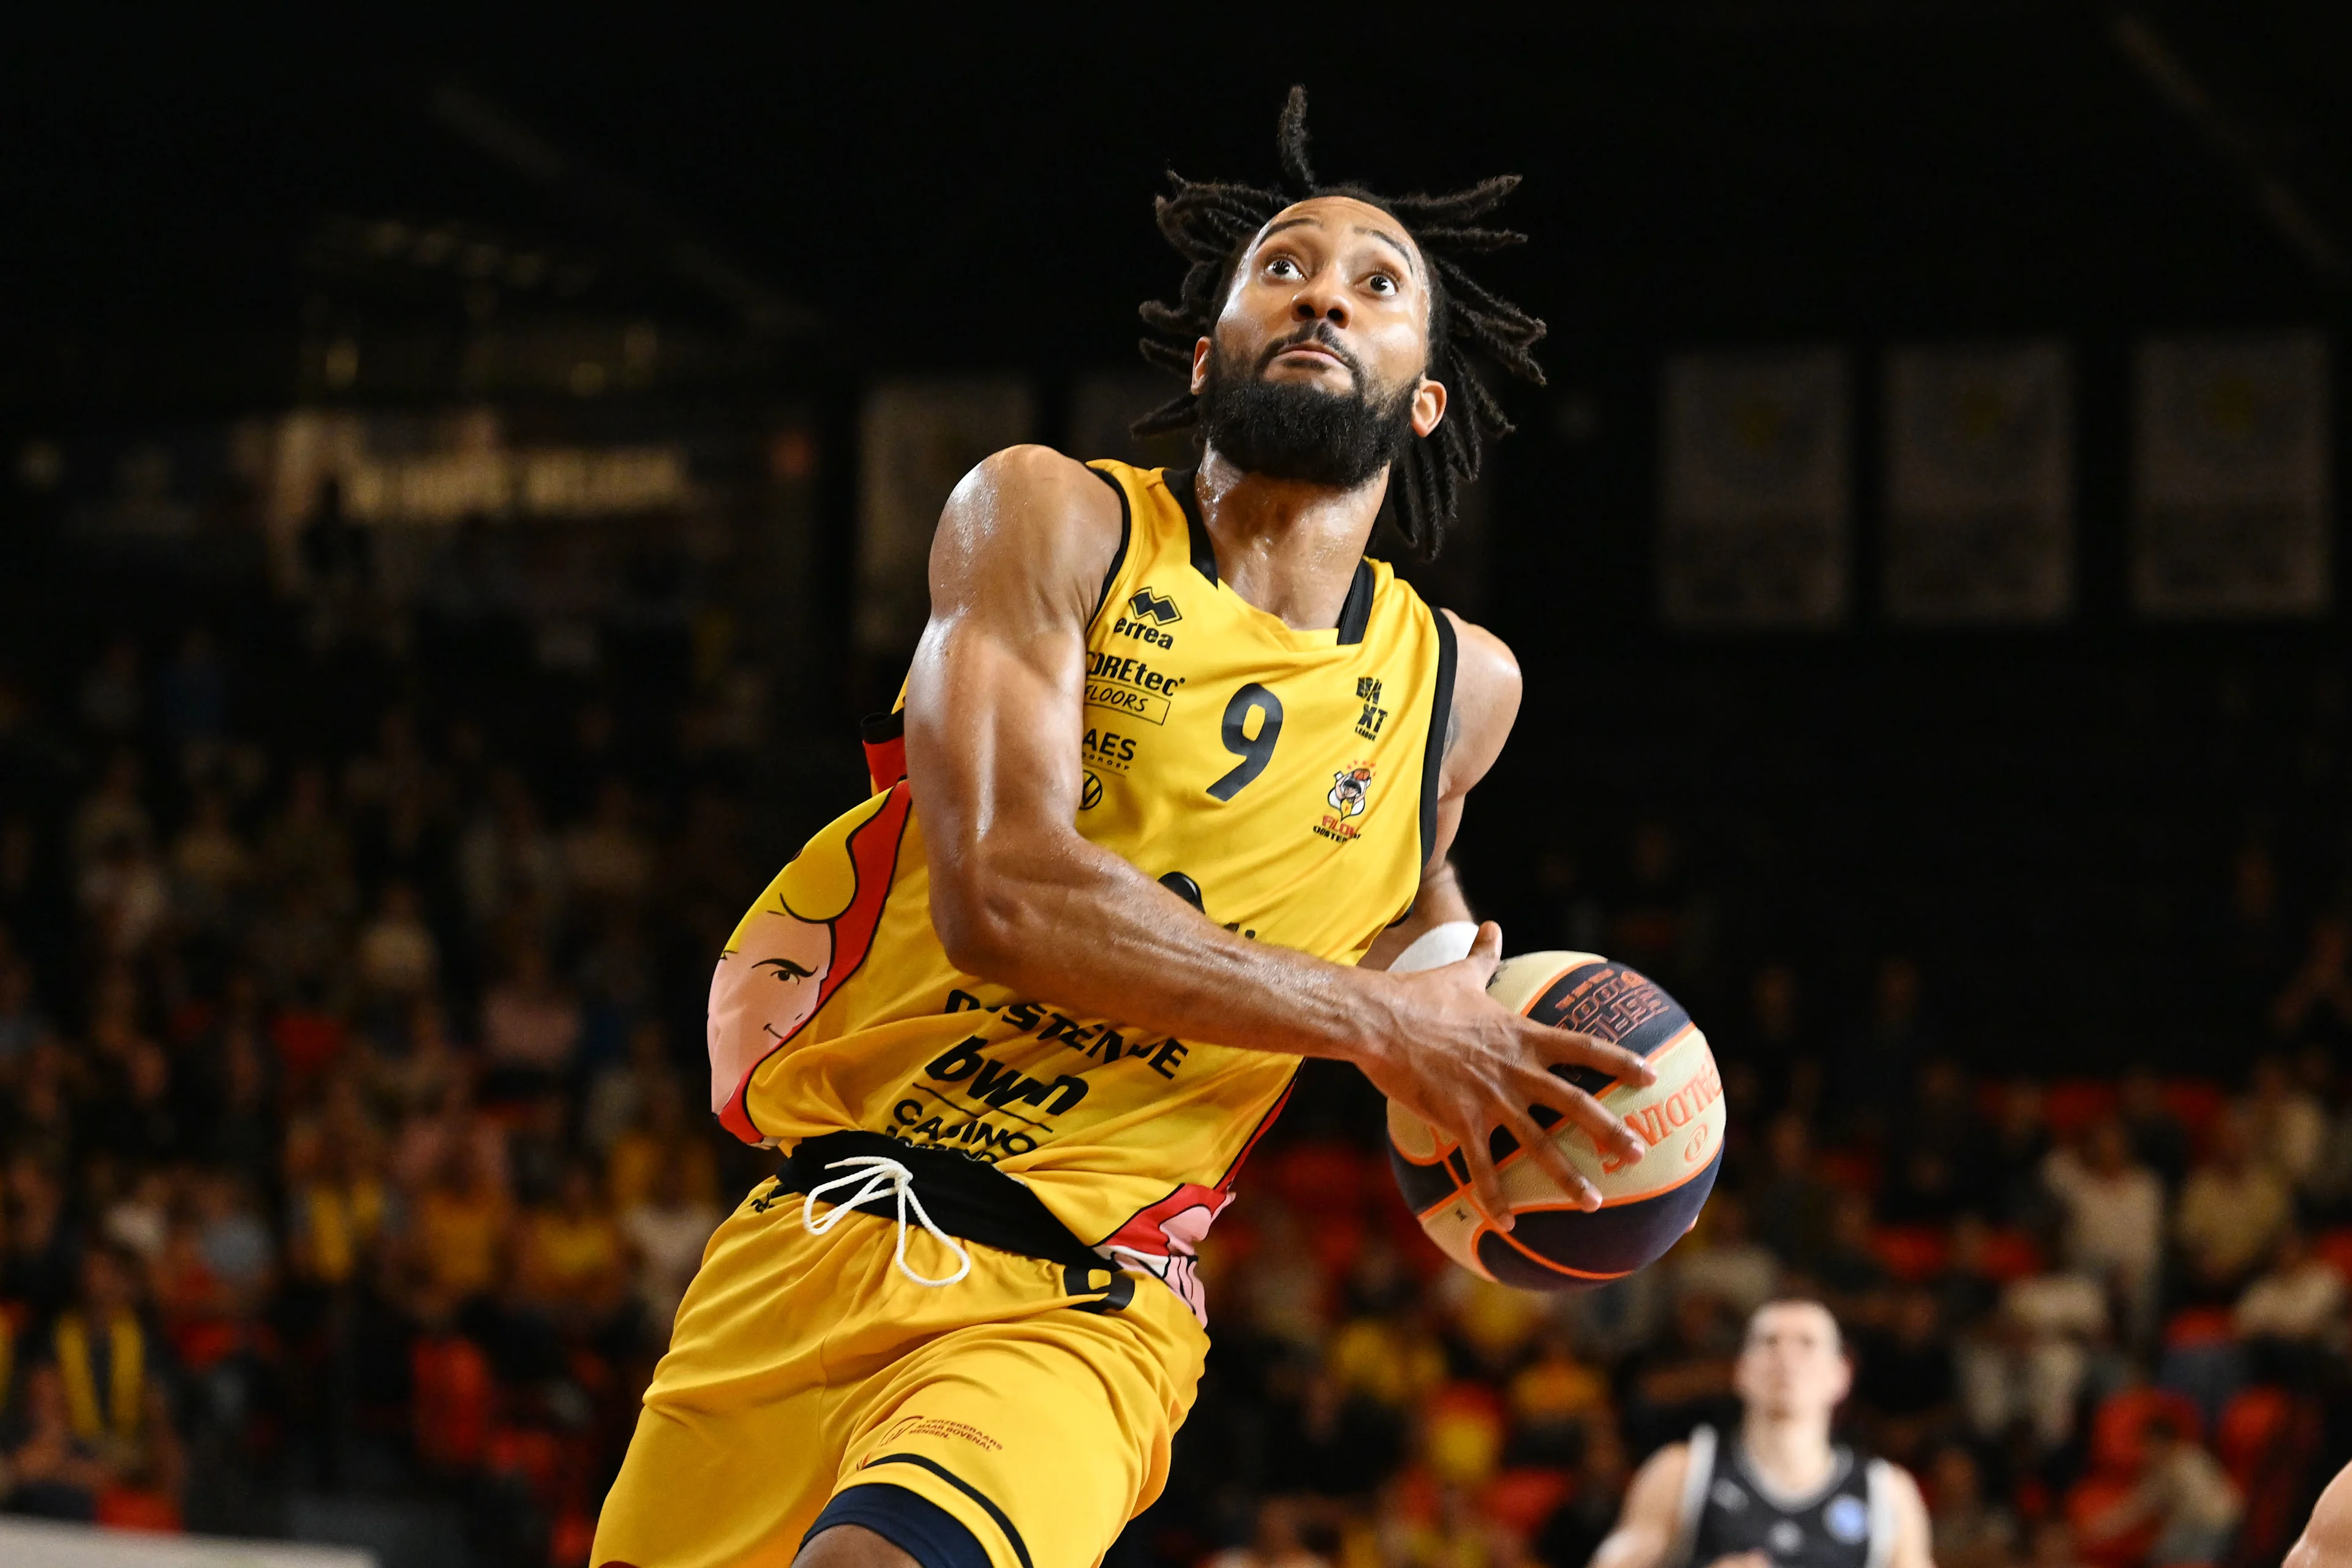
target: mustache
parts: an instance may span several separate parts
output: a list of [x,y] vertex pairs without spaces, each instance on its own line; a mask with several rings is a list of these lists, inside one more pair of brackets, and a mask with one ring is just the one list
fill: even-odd
[[1360,395],[1367,384],[1364,369],[1360,362],[1342,342],[1337,331],[1328,321],[1317,320],[1267,346],[1262,353],[1255,368],[1261,376],[1277,356],[1287,350],[1311,342],[1329,352],[1347,367]]

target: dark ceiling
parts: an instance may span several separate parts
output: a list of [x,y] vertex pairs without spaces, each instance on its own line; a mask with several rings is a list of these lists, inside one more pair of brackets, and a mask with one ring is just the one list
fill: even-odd
[[[2352,212],[2336,171],[2352,153],[2352,7],[2263,0],[2174,5],[1654,0],[1500,11],[1427,5],[1387,20],[1337,7],[1222,24],[1213,7],[1138,10],[1133,21],[942,29],[914,10],[809,21],[784,6],[719,16],[379,8],[365,18],[83,9],[12,24],[0,110],[10,242],[0,249],[0,330],[9,404],[37,406],[91,356],[185,357],[244,333],[287,331],[324,292],[353,297],[332,241],[391,219],[492,236],[492,255],[590,256],[596,267],[569,305],[491,267],[503,309],[623,309],[789,336],[814,319],[836,363],[1067,366],[1120,362],[1139,298],[1175,280],[1148,209],[1160,171],[1265,179],[1282,89],[1307,82],[1326,172],[1386,185],[1438,185],[1512,168],[1528,179],[1515,215],[1537,242],[1497,266],[1500,280],[1552,320],[1559,342],[1710,341],[1815,331],[1928,331],[2301,318],[2334,313],[2345,295]],[[376,311],[457,311],[464,288],[401,289],[382,279],[358,291]]]

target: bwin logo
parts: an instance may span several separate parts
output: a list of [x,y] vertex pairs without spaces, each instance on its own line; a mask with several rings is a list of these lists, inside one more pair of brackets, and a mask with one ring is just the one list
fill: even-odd
[[1161,626],[1181,620],[1181,611],[1171,598],[1159,594],[1147,585],[1133,595],[1129,601],[1130,612],[1139,619],[1148,618]]

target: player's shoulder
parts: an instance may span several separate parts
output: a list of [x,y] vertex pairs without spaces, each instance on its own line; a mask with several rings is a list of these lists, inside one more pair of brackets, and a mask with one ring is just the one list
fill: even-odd
[[1442,609],[1435,613],[1447,618],[1454,631],[1456,657],[1445,742],[1445,784],[1449,791],[1468,787],[1483,776],[1499,754],[1515,722],[1522,700],[1523,679],[1516,658],[1502,639],[1477,625]]
[[1653,1504],[1677,1503],[1692,1460],[1692,1445],[1685,1441],[1675,1441],[1662,1446],[1640,1465],[1628,1489],[1629,1503],[1637,1499]]
[[951,491],[934,538],[932,554],[934,590],[979,577],[1034,582],[1040,578],[1077,585],[1097,583],[1118,552],[1126,531],[1122,495],[1085,465],[1043,445],[1023,445],[1001,449],[975,466]]
[[1872,1458],[1867,1462],[1869,1468],[1880,1478],[1881,1483],[1887,1488],[1896,1506],[1906,1512],[1916,1510],[1924,1516],[1926,1507],[1923,1491],[1912,1472],[1903,1465],[1883,1458]]
[[1457,681],[1517,691],[1523,679],[1517,656],[1503,639],[1489,629],[1449,609],[1439,608],[1434,613],[1449,621],[1454,633],[1457,650]]
[[1118,498],[1097,471],[1048,446],[1031,443],[1004,447],[988,457],[968,472],[949,499],[950,512],[1025,503],[1078,503],[1080,510],[1118,512]]

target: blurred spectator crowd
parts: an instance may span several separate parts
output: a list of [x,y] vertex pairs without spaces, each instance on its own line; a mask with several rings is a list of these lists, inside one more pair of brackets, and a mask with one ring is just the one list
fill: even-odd
[[[68,607],[16,602],[0,669],[0,1508],[57,1517],[273,1536],[294,1529],[368,1540],[338,1499],[425,1515],[422,1539],[483,1563],[583,1562],[596,1506],[708,1233],[767,1162],[720,1134],[702,1108],[699,1014],[712,954],[775,855],[742,830],[755,734],[732,722],[727,620],[683,588],[572,603],[569,641],[518,594],[488,595],[464,539],[417,602],[395,607],[371,592],[364,544],[328,515],[310,528],[291,592],[116,574],[102,563],[53,563],[47,584]],[[577,564],[557,545],[541,576]]]
[[[463,531],[404,605],[371,595],[364,543],[325,513],[286,584],[58,561],[7,588],[0,712],[0,1508],[131,1525],[359,1536],[363,1508],[430,1516],[449,1562],[577,1563],[702,1240],[769,1163],[715,1131],[699,1094],[701,1005],[714,949],[791,845],[856,791],[855,752],[811,764],[764,734],[716,574],[628,552],[604,590],[545,555],[562,594],[499,590],[484,535]],[[1512,946],[1594,946],[1642,964],[1693,1003],[1717,1045],[1733,1120],[1722,1180],[1697,1228],[1657,1267],[1602,1291],[1546,1299],[1488,1285],[1443,1263],[1398,1200],[1381,1150],[1379,1100],[1351,1075],[1315,1068],[1206,1247],[1214,1350],[1165,1496],[1114,1549],[1113,1568],[1583,1568],[1640,1460],[1699,1421],[1737,1422],[1729,1379],[1745,1313],[1775,1292],[1818,1293],[1845,1323],[1858,1373],[1841,1433],[1921,1479],[1944,1568],[2273,1563],[2352,1437],[2346,1328],[2352,1213],[2352,927],[2326,917],[2288,937],[2261,848],[2241,857],[2214,963],[2245,1027],[2203,1077],[1976,1076],[1961,1063],[1930,964],[1885,954],[1850,1006],[1812,1006],[1822,971],[1712,942],[1704,880],[1665,823],[1628,827],[1622,883],[1519,923]],[[1539,862],[1484,896],[1532,905],[1559,879]]]
[[[1209,1239],[1214,1355],[1170,1495],[1123,1543],[1171,1562],[1219,1551],[1222,1568],[1581,1568],[1610,1528],[1633,1468],[1702,1421],[1736,1428],[1733,1366],[1748,1313],[1781,1293],[1818,1297],[1840,1316],[1857,1373],[1839,1437],[1909,1467],[1927,1496],[1942,1568],[2277,1563],[2332,1471],[2352,1455],[2352,1365],[2346,1359],[2352,1226],[2352,1078],[2324,1042],[2262,1054],[2233,1085],[2203,1079],[1976,1078],[1931,1049],[1907,1086],[1862,1096],[1842,1091],[1798,1015],[1796,975],[1773,964],[1756,974],[1749,1007],[1714,1031],[1734,1119],[1721,1181],[1694,1232],[1651,1269],[1598,1291],[1546,1298],[1491,1285],[1445,1263],[1401,1208],[1381,1158],[1356,1140],[1310,1135],[1269,1152],[1244,1182],[1248,1197]],[[2324,1008],[2335,1029],[2352,1020],[2336,926],[2323,921],[2315,959],[2279,990],[2270,1024],[2284,1047]],[[1899,957],[1882,964],[1864,1040],[1930,1032],[1917,967]]]

